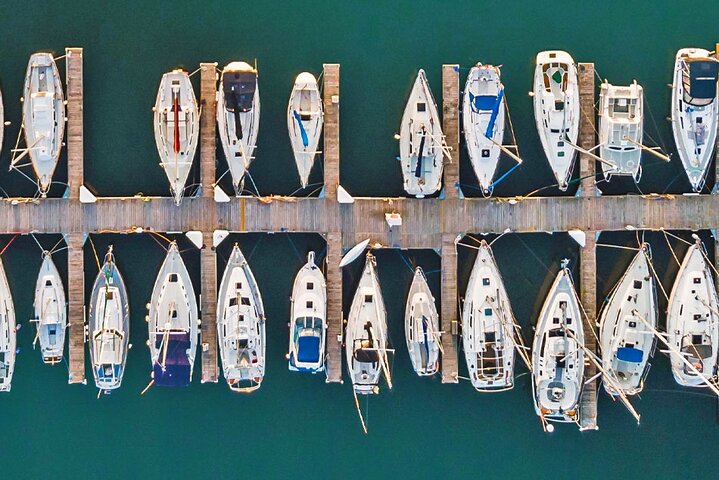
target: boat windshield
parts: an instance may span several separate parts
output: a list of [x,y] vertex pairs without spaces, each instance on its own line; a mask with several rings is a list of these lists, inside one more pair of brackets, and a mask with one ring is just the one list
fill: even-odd
[[684,101],[689,104],[695,106],[705,106],[713,102],[717,95],[717,82],[719,71],[719,60],[708,58],[701,58],[699,59],[690,59],[685,62],[682,78],[684,90]]
[[223,75],[223,87],[225,98],[225,108],[230,112],[247,112],[252,110],[257,81],[257,77],[255,72],[228,72]]

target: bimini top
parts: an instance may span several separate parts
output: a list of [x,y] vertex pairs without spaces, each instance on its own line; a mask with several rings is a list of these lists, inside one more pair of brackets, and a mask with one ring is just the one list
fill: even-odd
[[257,82],[257,75],[255,71],[234,71],[232,72],[225,72],[222,77],[223,81],[224,99],[225,108],[230,112],[249,112],[253,107],[253,103]]
[[624,362],[633,363],[638,363],[642,362],[644,353],[642,350],[632,347],[621,347],[617,349],[617,359]]
[[[187,353],[191,347],[190,336],[189,332],[171,332],[167,335],[157,335],[156,347],[160,352],[160,358],[165,358],[164,368],[158,361],[153,364],[154,378],[155,384],[159,386],[176,387],[188,386],[190,382],[191,368]],[[167,346],[163,345],[163,339],[167,338]],[[164,352],[166,347],[166,357]]]
[[719,61],[712,58],[687,58],[684,63],[688,68],[683,71],[684,94],[684,101],[689,104],[697,106],[704,106],[713,101],[717,95],[717,84],[719,69]]

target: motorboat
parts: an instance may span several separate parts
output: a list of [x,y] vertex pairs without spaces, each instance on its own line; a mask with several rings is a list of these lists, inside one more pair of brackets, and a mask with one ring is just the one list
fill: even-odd
[[435,374],[439,368],[441,345],[441,333],[438,314],[435,302],[422,268],[418,266],[415,270],[407,299],[405,310],[405,337],[411,363],[415,372],[420,376],[430,376]]
[[63,357],[67,325],[67,303],[63,283],[58,270],[49,252],[44,252],[41,267],[36,282],[34,304],[34,317],[33,321],[36,325],[36,339],[39,343],[42,356],[44,363],[54,365],[60,363]]
[[644,96],[643,89],[635,80],[630,86],[616,86],[604,81],[600,87],[599,110],[599,156],[603,159],[602,168],[605,179],[609,180],[614,176],[630,176],[638,183],[642,174],[641,164],[643,133],[643,102]]
[[288,131],[293,152],[299,175],[302,188],[307,187],[309,176],[318,152],[318,148],[323,126],[323,105],[316,78],[310,72],[301,72],[296,79],[289,100],[287,115]]
[[9,392],[11,389],[11,384],[14,370],[16,355],[16,321],[15,310],[12,295],[7,278],[2,260],[0,258],[0,392]]
[[326,284],[324,275],[320,269],[315,263],[315,252],[310,252],[306,263],[299,271],[294,279],[291,301],[289,344],[289,351],[288,355],[289,369],[293,371],[304,371],[314,373],[325,371],[325,350],[327,330]]

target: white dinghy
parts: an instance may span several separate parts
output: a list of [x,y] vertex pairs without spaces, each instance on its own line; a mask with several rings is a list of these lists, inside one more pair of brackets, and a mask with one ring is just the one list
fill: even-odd
[[499,160],[504,133],[505,117],[504,87],[501,81],[500,67],[479,63],[470,69],[465,86],[462,106],[463,126],[469,157],[480,187],[483,191],[489,193]]
[[367,254],[366,262],[350,308],[345,331],[345,349],[348,372],[352,383],[355,394],[371,394],[379,392],[379,383],[383,372],[391,389],[391,384],[387,354],[388,341],[387,332],[387,315],[377,276],[375,256]]
[[439,320],[434,298],[427,283],[422,267],[416,267],[405,307],[405,334],[407,347],[412,365],[418,376],[432,376],[438,371],[441,339]]
[[694,192],[700,192],[704,185],[708,168],[715,147],[719,109],[717,98],[717,80],[719,72],[719,61],[705,49],[686,48],[678,50],[675,61],[672,91],[672,106],[671,110],[672,128],[677,150]]
[[462,342],[471,383],[477,391],[499,391],[513,388],[515,347],[514,318],[508,296],[490,246],[482,239],[469,280],[462,310]]
[[218,93],[217,118],[219,134],[232,179],[233,186],[237,196],[242,194],[245,176],[254,157],[259,127],[260,113],[260,101],[257,69],[244,62],[231,62],[222,71]]
[[667,316],[667,339],[696,369],[700,375],[686,365],[676,353],[670,353],[672,371],[675,381],[680,385],[694,387],[706,387],[705,378],[714,379],[717,374],[717,349],[719,345],[719,303],[713,276],[705,256],[704,247],[697,236],[696,243],[689,248],[680,267],[670,295]]
[[536,327],[532,351],[532,359],[533,369],[532,374],[535,409],[538,415],[546,421],[577,422],[579,413],[579,400],[583,384],[584,352],[582,348],[584,341],[584,335],[580,304],[565,260],[548,294],[540,314]]
[[44,363],[53,365],[61,362],[63,356],[67,324],[67,308],[65,292],[62,280],[49,252],[43,252],[43,260],[36,283],[34,305],[34,321],[37,329],[36,338],[39,342],[42,356]]
[[177,69],[163,75],[153,109],[154,113],[154,130],[156,145],[161,161],[160,165],[164,170],[170,184],[171,192],[178,206],[181,202],[184,194],[185,184],[191,170],[199,138],[199,112],[193,88],[187,72]]
[[421,199],[438,191],[441,185],[444,157],[445,153],[443,136],[439,114],[427,80],[424,70],[420,69],[418,73],[403,114],[400,132],[400,160],[404,182],[404,190],[409,194]]
[[191,382],[197,345],[199,317],[196,296],[190,277],[176,243],[172,241],[153,288],[148,317],[149,338],[154,384],[159,386],[178,387],[188,386]]
[[604,382],[604,388],[610,395],[620,395],[612,385],[619,387],[623,395],[636,395],[642,391],[646,376],[651,366],[649,362],[655,347],[655,337],[652,331],[647,329],[644,320],[655,329],[657,324],[657,310],[656,283],[650,267],[651,255],[649,244],[644,243],[624,274],[611,293],[599,317],[600,326],[599,337],[604,376],[611,375],[610,379]]
[[7,278],[2,260],[0,258],[0,392],[9,392],[11,389],[11,384],[14,370],[16,355],[16,323],[15,310],[11,293]]
[[631,176],[637,184],[642,176],[641,163],[643,132],[643,101],[644,97],[643,88],[634,81],[630,86],[614,86],[605,81],[601,84],[599,104],[599,156],[606,162],[601,162],[603,172],[605,179],[610,180],[614,175],[621,176]]
[[63,90],[59,72],[52,54],[48,53],[35,53],[30,57],[26,74],[23,93],[23,128],[25,140],[32,166],[38,181],[38,186],[41,194],[45,196],[50,188],[54,172],[58,162],[63,142],[65,126],[65,107]]
[[120,387],[123,379],[129,346],[130,330],[130,314],[128,294],[124,280],[116,264],[112,246],[108,250],[101,268],[93,284],[89,307],[88,321],[90,357],[95,384],[97,388],[106,393]]
[[304,371],[314,373],[324,371],[325,365],[325,350],[327,329],[326,304],[326,287],[325,278],[321,270],[315,263],[314,252],[310,252],[306,263],[300,270],[295,278],[292,291],[288,358],[290,371]]
[[310,72],[302,72],[297,76],[290,96],[287,115],[288,129],[291,144],[300,179],[302,188],[307,187],[308,179],[316,157],[323,126],[323,106],[316,78]]
[[571,56],[565,51],[542,51],[537,56],[533,91],[535,120],[542,145],[560,189],[564,192],[568,187],[577,151],[571,144],[576,144],[578,138],[580,117],[577,68]]
[[265,372],[265,360],[266,340],[264,308],[260,292],[252,272],[237,243],[233,248],[220,285],[217,310],[217,324],[223,372],[230,389],[235,392],[248,393],[260,388]]

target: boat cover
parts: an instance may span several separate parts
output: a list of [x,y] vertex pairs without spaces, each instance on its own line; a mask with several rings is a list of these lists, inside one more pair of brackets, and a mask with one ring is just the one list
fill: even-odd
[[316,363],[319,359],[319,354],[320,338],[316,336],[301,336],[298,340],[298,361],[304,363]]
[[223,74],[223,86],[225,102],[225,108],[230,112],[247,112],[252,110],[257,81],[255,72],[233,72]]
[[690,86],[689,88],[691,97],[698,99],[711,99],[716,96],[717,88],[717,81],[719,69],[719,62],[713,61],[706,60],[702,61],[694,61],[689,63]]
[[491,111],[498,102],[497,100],[497,96],[489,95],[479,95],[473,97],[473,106],[477,112],[482,111]]
[[635,363],[640,363],[643,358],[643,353],[641,350],[631,347],[620,347],[617,351],[617,359],[621,361]]
[[[178,333],[173,332],[168,341],[166,361],[164,371],[161,365],[156,361],[153,367],[155,384],[159,386],[176,387],[184,387],[190,384],[190,376],[191,370],[187,352],[190,347],[190,332]],[[158,343],[162,341],[162,336],[158,334]],[[162,351],[160,351],[160,360],[162,357]]]

